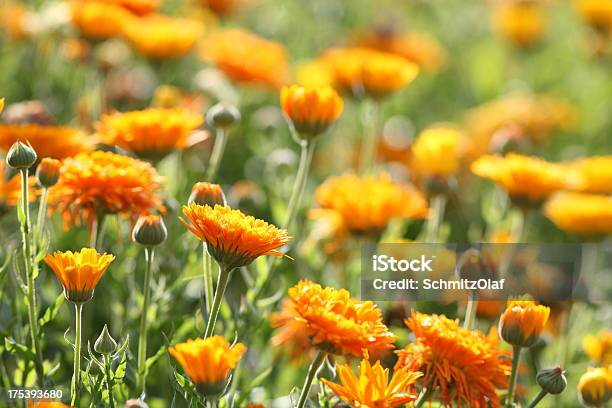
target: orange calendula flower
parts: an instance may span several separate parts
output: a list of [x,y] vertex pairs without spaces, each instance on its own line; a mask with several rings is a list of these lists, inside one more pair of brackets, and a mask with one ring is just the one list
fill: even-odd
[[218,15],[223,16],[227,16],[231,14],[249,1],[247,0],[199,0],[199,3],[203,6],[209,9]]
[[510,153],[504,157],[493,155],[486,155],[473,162],[471,166],[472,173],[496,182],[507,191],[508,195],[519,205],[529,205],[538,204],[554,192],[564,188],[567,174],[563,167],[557,164],[551,163],[539,158]]
[[420,134],[412,145],[411,150],[411,161],[410,166],[412,171],[420,178],[447,178],[455,174],[459,168],[460,150],[463,134],[457,129],[447,125],[440,125],[426,129]]
[[411,218],[418,219],[427,217],[428,213],[427,203],[420,193],[408,186],[398,184],[392,181],[389,175],[385,173],[375,176],[365,176],[361,177],[351,173],[347,173],[341,176],[331,177],[318,187],[315,194],[316,200],[322,208],[336,211],[341,214],[347,227],[353,234],[378,236],[393,218]]
[[604,236],[612,233],[612,197],[606,195],[586,194],[580,193],[562,192],[554,195],[545,205],[544,210],[545,215],[559,228],[569,233],[585,236]]
[[204,39],[201,50],[201,55],[204,60],[213,64],[225,73],[231,80],[242,83],[256,84],[274,88],[279,88],[287,82],[288,72],[286,50],[281,44],[265,39],[243,29],[228,29],[214,32]]
[[204,122],[202,115],[183,109],[148,108],[144,110],[110,114],[102,116],[97,128],[101,140],[105,143],[111,145],[116,145],[131,151],[141,157],[155,161],[159,160],[175,149],[183,149],[205,140],[206,136],[204,132],[196,131]]
[[208,205],[212,207],[216,205],[226,206],[226,197],[220,185],[206,182],[196,182],[193,187],[188,201],[189,204],[194,203],[204,206],[204,205]]
[[312,87],[335,86],[334,72],[331,66],[325,61],[321,59],[316,59],[314,60],[308,61],[301,64],[297,67],[295,77],[296,78],[295,82],[299,85],[307,87]]
[[52,401],[42,401],[36,400],[38,401],[28,401],[28,408],[72,408],[70,405],[64,404],[60,402]]
[[92,248],[84,248],[79,252],[66,251],[66,252],[57,251],[53,254],[48,254],[45,258],[45,262],[53,271],[60,281],[64,289],[64,296],[70,301],[77,303],[81,303],[86,302],[93,297],[94,290],[100,279],[115,257],[108,254],[98,254],[96,250]]
[[589,407],[604,407],[612,398],[612,366],[606,367],[588,368],[586,373],[582,375],[579,381],[578,386],[582,402]]
[[361,80],[361,84],[365,92],[370,95],[376,97],[382,97],[399,90],[403,88],[413,81],[417,76],[419,70],[417,65],[395,55],[386,53],[374,53],[365,60],[362,67]]
[[539,0],[506,0],[497,5],[493,11],[493,23],[496,29],[508,40],[520,47],[527,47],[531,46],[540,40],[544,34],[546,27],[546,14],[545,5]]
[[359,378],[355,375],[349,365],[337,365],[337,371],[341,384],[337,384],[326,379],[320,380],[331,389],[334,393],[353,407],[359,407],[368,408],[372,407],[383,408],[393,408],[401,406],[415,400],[418,396],[414,389],[414,382],[424,374],[404,368],[395,370],[389,382],[389,369],[383,368],[379,360],[372,366],[366,354],[359,367]]
[[575,0],[574,3],[576,9],[583,20],[592,27],[597,30],[608,32],[612,29],[612,3],[608,0]]
[[172,18],[156,14],[137,19],[130,20],[129,23],[123,25],[122,32],[127,41],[140,53],[146,57],[158,59],[168,59],[181,57],[187,54],[192,50],[203,34],[203,28],[200,23],[194,20],[179,18]]
[[37,153],[38,157],[47,157],[57,159],[62,159],[73,156],[79,153],[92,150],[94,146],[94,141],[79,130],[69,127],[43,126],[36,124],[0,124],[0,150],[6,153],[15,142],[19,140],[27,140]]
[[397,352],[399,359],[395,367],[396,370],[404,368],[425,373],[420,382],[425,386],[437,392],[437,397],[444,406],[463,405],[474,408],[501,407],[498,390],[507,387],[510,363],[506,355],[499,349],[496,338],[487,337],[480,331],[462,328],[456,320],[449,319],[444,316],[414,313],[406,322],[416,338],[416,342],[410,344]]
[[246,347],[242,343],[238,343],[231,345],[221,336],[214,336],[204,339],[200,338],[194,339],[190,339],[185,342],[177,344],[168,348],[168,351],[181,366],[190,379],[201,393],[208,396],[218,395],[224,388],[231,371],[235,367],[246,351]]
[[499,333],[501,338],[508,343],[514,346],[521,347],[531,347],[538,339],[544,329],[550,314],[550,308],[546,306],[536,304],[536,302],[527,300],[513,300],[508,302],[506,309],[500,317],[499,326]]
[[322,57],[321,61],[327,64],[333,72],[334,78],[334,84],[344,91],[354,94],[358,94],[362,93],[362,80],[363,66],[366,60],[377,52],[367,48],[359,47],[351,48],[334,48],[326,51]]
[[120,214],[134,220],[140,215],[145,215],[153,210],[164,211],[160,194],[163,179],[149,163],[109,152],[95,151],[90,153],[82,153],[74,157],[64,160],[59,181],[50,191],[49,201],[51,210],[62,212],[67,226],[84,220],[90,227],[98,215],[109,214]]
[[607,194],[612,194],[612,156],[597,156],[582,158],[568,164],[569,172],[568,188],[586,193]]
[[601,365],[605,366],[612,365],[612,330],[607,329],[601,331],[600,334],[585,336],[582,341],[582,345],[585,352],[591,360],[596,362]]
[[73,24],[83,36],[91,39],[100,40],[112,38],[120,34],[123,25],[132,20],[132,16],[130,12],[117,4],[113,2],[97,0],[76,0],[71,2],[72,20]]
[[258,257],[264,255],[283,256],[277,249],[288,243],[290,239],[286,230],[279,229],[275,226],[266,222],[244,214],[239,210],[233,210],[226,206],[216,205],[212,207],[208,205],[201,206],[195,202],[181,208],[188,221],[179,217],[186,228],[201,240],[207,242],[207,249],[213,258],[226,269],[230,270],[242,266],[248,265]]
[[282,344],[288,341],[297,334],[309,336],[311,345],[329,353],[344,355],[361,356],[364,349],[373,354],[377,354],[393,348],[395,337],[388,329],[383,321],[380,309],[373,303],[368,301],[360,302],[350,298],[349,292],[343,289],[337,290],[329,287],[323,288],[319,285],[309,281],[303,280],[289,290],[289,299],[284,310],[273,317],[273,325],[281,328],[274,340],[275,344]]
[[161,0],[106,0],[107,2],[115,4],[137,15],[145,15],[153,12],[157,10],[160,6]]
[[328,86],[322,87],[305,87],[294,85],[290,87],[283,87],[281,91],[281,105],[284,113],[291,124],[299,136],[310,140],[323,132],[334,122],[338,119],[342,112],[344,104],[342,98],[338,95],[334,89]]

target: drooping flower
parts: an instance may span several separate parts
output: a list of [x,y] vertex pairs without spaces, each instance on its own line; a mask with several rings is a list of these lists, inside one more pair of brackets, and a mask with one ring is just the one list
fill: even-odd
[[415,342],[396,352],[399,358],[395,368],[397,370],[405,367],[410,370],[423,372],[424,376],[419,380],[424,386],[433,389],[436,397],[445,406],[463,405],[475,408],[501,408],[497,392],[507,386],[510,369],[509,359],[498,346],[497,339],[485,336],[481,331],[462,328],[456,320],[449,319],[444,316],[413,313],[406,323],[416,338]]
[[582,158],[568,164],[569,171],[568,182],[568,188],[573,190],[587,193],[604,194],[612,194],[612,156],[595,156]]
[[582,341],[582,346],[585,352],[590,359],[600,365],[605,366],[612,365],[612,330],[606,329],[595,335],[589,335],[584,337]]
[[343,400],[353,407],[368,408],[372,407],[381,408],[393,408],[405,405],[417,398],[417,394],[414,389],[414,384],[418,378],[422,376],[422,373],[412,371],[407,368],[402,368],[394,371],[389,382],[389,370],[383,367],[379,360],[372,366],[366,354],[359,367],[359,376],[355,375],[349,365],[337,365],[336,369],[340,381],[340,385],[323,378],[321,381]]
[[431,127],[425,130],[420,134],[412,145],[411,150],[411,158],[410,167],[412,172],[420,179],[435,178],[440,178],[445,179],[451,177],[458,171],[460,159],[460,150],[463,135],[459,129],[446,125],[440,125]]
[[575,0],[574,2],[576,10],[577,10],[581,18],[589,25],[595,29],[605,33],[612,31],[612,3],[607,0]]
[[317,136],[323,132],[333,123],[338,119],[342,112],[344,104],[342,98],[338,95],[334,89],[328,86],[324,87],[306,87],[294,85],[290,87],[283,87],[281,90],[281,104],[284,114],[299,136],[304,138],[311,139]]
[[98,40],[108,39],[119,35],[124,24],[127,24],[133,17],[130,12],[119,5],[113,2],[97,0],[76,0],[71,2],[72,22],[73,24],[83,36],[91,39]]
[[273,320],[273,326],[281,328],[274,340],[276,344],[282,344],[288,341],[297,334],[309,336],[312,346],[333,354],[361,356],[364,349],[373,354],[377,354],[393,348],[395,337],[388,329],[383,321],[381,312],[375,304],[369,301],[361,302],[351,298],[349,292],[343,289],[338,290],[328,287],[324,288],[313,282],[303,280],[289,290],[289,296],[287,305],[282,312],[274,315]]
[[545,215],[559,228],[567,232],[584,236],[604,236],[612,233],[612,197],[604,195],[562,192],[554,195],[545,205],[544,210]]
[[39,157],[47,157],[57,159],[62,159],[73,156],[79,153],[92,150],[94,145],[94,141],[78,130],[70,127],[43,126],[35,124],[0,124],[0,151],[6,152],[16,141],[20,140],[29,142],[36,152]]
[[159,160],[175,149],[183,149],[191,146],[205,139],[205,133],[196,131],[204,121],[202,115],[183,109],[148,108],[150,109],[103,115],[97,127],[100,138],[106,144],[119,146],[135,153],[140,157],[153,160]]
[[95,151],[90,153],[82,153],[74,157],[65,160],[62,167],[60,180],[50,191],[49,203],[51,211],[58,211],[63,214],[66,226],[84,221],[91,226],[96,217],[102,214],[118,214],[135,220],[139,215],[148,214],[153,210],[164,211],[160,194],[163,179],[149,163],[132,158],[108,152]]
[[533,301],[527,300],[511,300],[502,314],[499,323],[499,333],[501,338],[508,343],[514,346],[523,347],[531,347],[539,338],[547,323],[550,312],[550,308],[546,306],[540,305]]
[[604,407],[612,398],[612,367],[599,367],[597,368],[589,367],[586,373],[581,376],[578,385],[578,390],[580,394],[582,402],[589,407]]
[[100,279],[115,257],[109,254],[98,254],[96,250],[92,248],[84,248],[77,252],[67,251],[65,252],[57,251],[53,254],[48,254],[45,258],[45,262],[53,271],[60,281],[64,289],[64,296],[70,301],[77,303],[81,303],[86,302],[93,297],[94,290]]
[[425,218],[428,213],[427,203],[419,192],[406,185],[401,185],[392,181],[389,175],[385,173],[375,176],[365,176],[361,177],[351,173],[327,179],[322,185],[317,188],[315,195],[317,201],[322,208],[333,210],[341,214],[348,229],[354,234],[379,235],[393,218],[412,218],[416,219]]
[[141,54],[149,58],[162,59],[169,59],[181,57],[189,53],[200,39],[203,33],[203,29],[200,23],[192,19],[180,18],[172,18],[160,14],[156,14],[137,19],[133,19],[122,26],[122,34],[131,45]]
[[545,5],[540,0],[510,0],[501,2],[493,9],[493,24],[498,32],[508,40],[519,47],[528,47],[533,45],[539,41],[545,33],[546,25]]
[[249,264],[258,257],[264,255],[283,256],[277,249],[288,243],[289,237],[286,230],[279,229],[275,226],[266,222],[244,214],[239,210],[234,210],[226,206],[216,205],[212,207],[208,205],[203,206],[195,203],[183,206],[182,210],[188,221],[179,217],[186,228],[201,240],[206,242],[207,249],[213,258],[225,268],[231,269]]
[[190,379],[201,393],[211,397],[219,394],[223,389],[231,372],[236,366],[246,351],[246,347],[241,343],[237,343],[230,345],[222,336],[214,336],[204,339],[200,338],[194,339],[190,339],[185,342],[177,344],[168,348],[168,351],[181,366]]
[[201,55],[204,60],[210,62],[225,73],[230,79],[239,83],[255,84],[275,88],[279,88],[287,82],[288,72],[286,50],[281,44],[265,39],[243,29],[229,29],[214,32],[204,39],[201,50]]
[[499,184],[518,205],[531,205],[538,204],[556,191],[565,188],[567,173],[562,166],[534,157],[510,153],[503,157],[496,155],[485,155],[471,164],[471,171],[478,176],[492,180]]

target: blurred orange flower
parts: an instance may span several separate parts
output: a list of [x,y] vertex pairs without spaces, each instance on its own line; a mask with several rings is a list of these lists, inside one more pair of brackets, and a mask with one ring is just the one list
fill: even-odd
[[[4,160],[0,160],[0,217],[8,212],[9,209],[17,204],[21,196],[21,181],[18,173],[13,175],[9,178],[6,170],[6,165]],[[29,194],[30,201],[34,201],[36,199],[35,180],[34,176],[29,178],[30,196]]]
[[30,401],[32,400],[28,401],[28,408],[71,408],[71,406],[69,405],[64,404],[60,402],[50,401],[39,401],[41,400],[34,401]]
[[331,66],[325,61],[321,59],[316,59],[302,63],[297,67],[295,76],[296,78],[295,82],[299,85],[307,87],[315,87],[330,86],[335,87],[335,81],[334,72]]
[[315,191],[316,200],[322,208],[336,211],[341,215],[347,228],[353,233],[360,235],[378,236],[393,218],[410,218],[417,219],[426,218],[428,214],[427,204],[422,195],[411,187],[393,182],[388,174],[384,173],[376,176],[359,176],[349,173],[343,175],[329,178]]
[[550,308],[546,306],[540,305],[533,301],[527,300],[512,300],[508,302],[506,309],[501,315],[499,323],[499,333],[501,338],[508,343],[514,346],[523,347],[531,347],[538,339],[545,327],[550,314]]
[[120,34],[122,27],[128,20],[131,21],[133,17],[130,12],[116,3],[111,1],[93,0],[71,0],[72,23],[82,35],[91,39],[100,40],[112,38]]
[[62,167],[60,180],[50,191],[49,203],[52,211],[58,211],[63,214],[66,226],[84,221],[91,227],[97,216],[104,214],[120,214],[134,220],[140,215],[148,214],[151,210],[164,211],[160,194],[163,179],[149,163],[132,158],[108,152],[95,151],[90,153],[82,153],[74,157],[65,160]]
[[437,125],[426,129],[419,135],[412,145],[411,152],[410,169],[418,179],[429,178],[447,178],[453,175],[458,171],[460,155],[463,136],[462,132],[458,129],[448,125]]
[[406,86],[416,78],[419,70],[417,65],[395,55],[386,53],[372,53],[363,63],[361,77],[361,84],[367,94],[376,97],[382,97],[394,92],[398,91]]
[[476,408],[501,408],[497,390],[507,387],[510,363],[504,352],[499,349],[497,339],[485,336],[481,331],[462,328],[456,320],[449,319],[444,316],[413,313],[406,323],[416,338],[416,342],[410,344],[397,352],[399,359],[395,367],[396,370],[403,368],[423,372],[424,376],[420,381],[424,386],[435,390],[443,405],[450,406],[458,404]]
[[327,64],[331,69],[333,73],[333,81],[334,85],[339,87],[342,91],[354,94],[360,94],[362,86],[362,77],[363,65],[368,58],[377,52],[370,49],[359,47],[351,48],[333,48],[326,51],[321,58],[321,62]]
[[582,341],[582,345],[585,352],[591,360],[595,362],[599,365],[607,366],[612,364],[612,330],[606,329],[595,335],[585,336]]
[[51,268],[58,278],[63,286],[66,299],[76,303],[82,303],[91,299],[95,288],[103,274],[115,258],[113,255],[105,254],[98,254],[96,250],[92,248],[84,248],[77,252],[68,251],[64,252],[58,251],[45,257],[45,263]]
[[104,0],[109,3],[115,4],[137,15],[145,15],[153,12],[157,10],[160,6],[161,0]]
[[494,6],[493,15],[493,23],[496,29],[508,40],[520,47],[528,47],[538,42],[544,34],[547,25],[545,4],[539,0],[505,0]]
[[569,163],[568,167],[570,172],[568,186],[570,189],[587,193],[606,194],[612,194],[612,155],[606,156],[596,156],[579,159],[573,162]]
[[260,37],[248,31],[241,29],[227,29],[214,32],[204,39],[201,49],[201,55],[204,60],[210,62],[224,72],[230,79],[240,83],[256,84],[274,88],[279,88],[287,82],[288,76],[287,57],[285,48],[280,44]]
[[395,337],[387,328],[383,321],[380,309],[373,303],[368,301],[362,302],[351,299],[349,292],[343,289],[337,290],[329,287],[323,288],[319,285],[309,281],[303,280],[289,290],[289,299],[282,312],[273,315],[273,326],[282,328],[272,341],[276,344],[283,344],[296,336],[308,336],[313,346],[330,353],[344,355],[361,356],[364,349],[373,354],[377,354],[393,348]]
[[205,140],[207,134],[196,131],[204,122],[202,115],[183,109],[150,108],[143,110],[122,113],[118,112],[102,116],[97,126],[98,133],[102,142],[111,145],[116,145],[131,151],[140,157],[153,160],[159,160],[175,149],[183,149]]
[[582,19],[593,28],[604,32],[608,32],[612,30],[612,3],[608,0],[574,0],[575,7]]
[[211,10],[216,14],[223,16],[227,16],[233,13],[242,6],[249,1],[247,0],[199,0],[199,3],[203,6]]
[[27,39],[31,34],[28,29],[27,18],[28,10],[22,2],[14,1],[9,1],[3,3],[0,7],[0,20],[2,23],[1,29],[5,32],[10,40],[16,41]]
[[15,142],[19,140],[25,140],[30,143],[37,153],[38,157],[48,157],[58,159],[62,159],[73,156],[79,153],[92,150],[94,146],[94,140],[76,129],[68,127],[44,126],[36,124],[0,124],[0,151],[6,153]]
[[612,367],[598,367],[597,368],[589,367],[586,372],[581,377],[578,384],[578,390],[580,393],[581,399],[584,404],[590,407],[604,407],[612,398]]
[[340,384],[335,383],[323,378],[320,380],[326,385],[337,395],[351,406],[360,407],[393,408],[405,405],[416,399],[418,395],[414,389],[414,382],[424,374],[404,368],[394,371],[389,382],[389,369],[383,368],[379,360],[372,367],[366,354],[359,367],[359,378],[355,375],[348,364],[336,366]]
[[561,192],[553,196],[546,204],[544,210],[545,215],[559,228],[567,232],[584,236],[604,236],[612,233],[612,197],[604,195],[564,192]]
[[277,249],[288,243],[290,238],[285,230],[280,229],[266,222],[244,214],[239,210],[233,210],[226,206],[216,205],[212,207],[208,205],[203,206],[196,203],[192,203],[181,208],[189,223],[181,217],[178,217],[188,230],[201,240],[206,242],[208,251],[223,267],[231,270],[238,267],[248,265],[258,257],[264,255],[283,256]]

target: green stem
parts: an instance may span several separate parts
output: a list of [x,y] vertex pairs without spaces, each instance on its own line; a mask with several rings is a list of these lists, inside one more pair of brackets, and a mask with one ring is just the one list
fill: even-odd
[[464,328],[469,329],[467,330],[472,330],[474,327],[476,316],[478,301],[477,297],[477,293],[474,289],[469,292],[468,304],[467,302],[464,324]]
[[146,358],[148,321],[147,317],[150,303],[151,281],[151,274],[152,264],[154,257],[154,248],[145,248],[145,258],[146,264],[144,281],[143,292],[144,298],[140,324],[138,351],[138,374],[137,387],[141,394],[145,392],[146,378]]
[[414,408],[420,408],[429,398],[431,394],[431,388],[428,387],[423,390],[418,398],[415,402],[414,404]]
[[359,173],[364,174],[371,170],[375,162],[378,137],[377,136],[378,119],[380,108],[379,103],[376,101],[365,99],[362,102],[363,106],[362,121],[363,135],[359,166]]
[[520,357],[521,347],[513,346],[512,369],[510,378],[509,383],[508,393],[506,398],[506,402],[505,406],[508,408],[512,408],[514,400],[514,394],[517,380],[518,376],[518,368]]
[[213,271],[213,265],[214,265],[212,256],[208,253],[207,248],[206,242],[203,242],[202,249],[203,247],[203,263],[204,285],[203,296],[204,294],[204,302],[206,309],[202,316],[208,315],[212,309],[214,292]]
[[80,367],[81,345],[81,337],[82,315],[82,303],[75,303],[75,342],[74,365],[71,392],[71,406],[77,406],[78,396],[79,391],[80,387]]
[[225,268],[221,265],[217,287],[215,293],[212,307],[209,316],[206,327],[204,338],[208,338],[214,334],[214,330],[221,305],[224,294],[232,271]]
[[300,160],[293,188],[282,228],[289,230],[297,214],[305,189],[315,148],[315,141],[304,141],[301,145],[301,149]]
[[94,248],[94,249],[98,250],[100,245],[101,245],[103,232],[105,224],[106,216],[105,214],[97,214],[92,226],[90,233],[90,248]]
[[545,390],[541,390],[540,392],[529,405],[527,408],[533,408],[548,394]]
[[105,369],[106,381],[107,390],[109,397],[109,402],[110,408],[115,408],[115,402],[113,393],[112,388],[113,390],[113,379],[111,373],[111,362],[109,354],[103,354],[103,361]]
[[39,341],[38,332],[37,309],[36,300],[32,244],[32,240],[30,234],[30,222],[28,180],[28,169],[23,169],[20,171],[21,177],[21,201],[23,216],[23,220],[21,225],[23,245],[23,253],[27,285],[27,300],[28,316],[31,340],[37,359],[35,364],[37,375],[38,384],[42,387],[44,373],[42,359],[42,353]]
[[[527,215],[529,210],[519,209],[514,212],[511,227],[511,237],[516,243],[520,243],[524,242],[524,236],[527,229],[526,228],[528,221]],[[505,278],[507,275],[511,265],[516,250],[516,246],[512,244],[509,244],[506,251],[502,256],[499,269],[499,274],[501,278]]]
[[429,243],[437,243],[439,240],[439,232],[441,223],[444,215],[446,204],[446,196],[442,194],[437,194],[432,197],[431,202],[431,214],[426,224],[425,237],[424,242]]
[[46,213],[48,198],[48,188],[43,188],[39,204],[37,219],[35,227],[35,245],[38,245],[42,237],[44,231],[46,216],[45,218]]
[[224,128],[217,128],[216,135],[207,170],[206,175],[206,181],[213,183],[216,176],[220,166],[221,159],[223,155],[227,141],[226,132]]
[[312,384],[327,355],[328,354],[320,349],[311,364],[306,378],[302,388],[296,408],[303,408],[307,400],[310,390]]

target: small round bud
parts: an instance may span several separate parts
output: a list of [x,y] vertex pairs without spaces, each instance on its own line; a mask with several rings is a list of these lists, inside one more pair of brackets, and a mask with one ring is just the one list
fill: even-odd
[[61,162],[58,160],[50,158],[43,158],[39,164],[36,171],[36,177],[38,184],[42,187],[48,188],[54,185],[58,182],[60,175]]
[[37,155],[33,148],[29,144],[25,144],[20,141],[16,141],[11,147],[8,152],[6,157],[6,161],[9,166],[13,168],[20,169],[28,169],[35,163],[37,159]]
[[218,103],[209,108],[206,114],[206,120],[212,127],[217,128],[228,128],[232,126],[241,120],[241,115],[239,110],[233,105],[226,103]]
[[207,205],[213,207],[216,205],[226,206],[226,197],[220,185],[206,182],[198,182],[193,186],[192,191],[188,200],[188,204],[195,203],[202,206]]
[[94,345],[94,350],[101,354],[110,354],[115,352],[117,348],[117,343],[112,337],[109,332],[106,323],[101,333],[96,341]]
[[162,243],[166,240],[168,234],[167,229],[161,217],[156,215],[140,216],[133,230],[132,236],[133,240],[145,246],[150,247],[156,246]]
[[567,380],[565,376],[565,371],[561,367],[557,367],[552,369],[544,369],[539,371],[536,377],[537,382],[543,390],[550,394],[554,395],[559,394],[564,391],[567,385]]
[[597,368],[589,367],[579,380],[578,387],[582,401],[586,406],[593,407],[604,407],[612,398],[612,368],[605,368],[601,367]]

